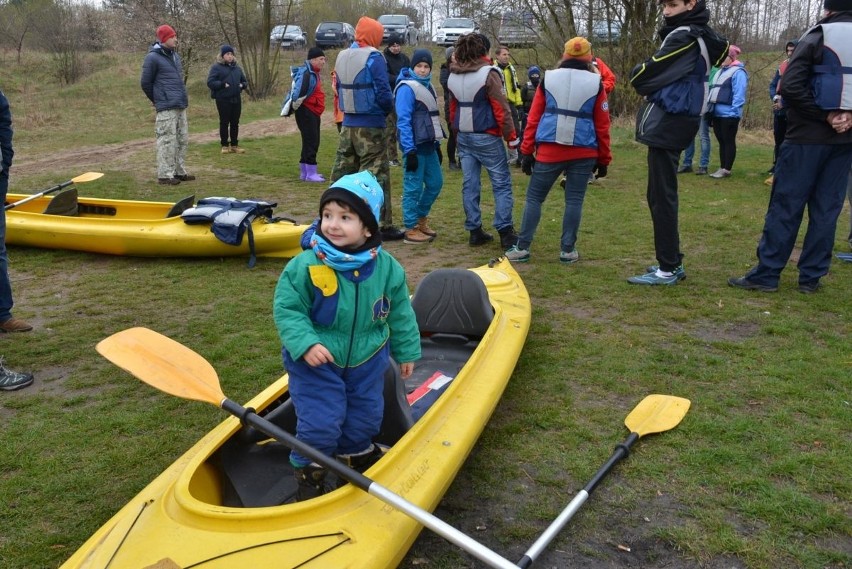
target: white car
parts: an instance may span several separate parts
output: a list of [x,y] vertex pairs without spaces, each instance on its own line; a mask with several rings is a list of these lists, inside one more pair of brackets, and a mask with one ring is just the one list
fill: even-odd
[[480,31],[479,25],[473,20],[469,18],[454,17],[445,19],[438,28],[433,37],[433,41],[438,45],[445,46],[452,46],[460,36]]

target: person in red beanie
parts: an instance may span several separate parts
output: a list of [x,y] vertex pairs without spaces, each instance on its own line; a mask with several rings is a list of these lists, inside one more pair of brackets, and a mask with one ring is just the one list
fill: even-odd
[[184,181],[193,181],[196,177],[188,174],[185,168],[185,160],[189,137],[187,116],[188,96],[183,77],[183,71],[180,57],[176,51],[177,39],[175,30],[170,25],[161,25],[156,32],[158,41],[151,46],[143,62],[141,78],[141,88],[156,109],[156,138],[158,183],[166,185],[176,185]]

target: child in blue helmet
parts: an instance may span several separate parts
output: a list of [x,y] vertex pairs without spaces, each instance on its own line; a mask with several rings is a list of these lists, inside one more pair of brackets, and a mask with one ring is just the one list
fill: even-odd
[[[391,255],[382,249],[378,223],[383,199],[383,189],[369,171],[342,176],[321,196],[319,210],[320,218],[310,242],[310,248],[289,261],[281,275],[274,296],[273,316],[281,339],[284,364],[289,373],[289,391],[297,413],[297,439],[328,455],[334,456],[362,472],[378,460],[383,452],[371,442],[380,429],[383,413],[383,377],[392,355],[400,364],[402,378],[408,378],[421,355],[419,333],[403,268]],[[290,457],[298,484],[300,501],[325,493],[326,470],[293,450]]]

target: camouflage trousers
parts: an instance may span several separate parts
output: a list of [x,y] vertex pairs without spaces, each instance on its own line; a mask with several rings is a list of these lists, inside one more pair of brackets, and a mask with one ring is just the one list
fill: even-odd
[[158,178],[170,178],[187,174],[185,167],[185,160],[189,138],[188,131],[188,125],[186,109],[172,109],[157,112],[155,128],[156,137],[157,163]]
[[397,126],[397,115],[394,109],[387,117],[386,124],[387,148],[387,157],[388,161],[399,161],[398,149]]
[[359,172],[365,170],[372,172],[383,189],[384,201],[381,212],[380,227],[387,227],[393,225],[392,215],[391,187],[388,161],[386,157],[386,136],[384,128],[357,127],[348,127],[344,126],[340,132],[338,148],[331,176],[332,183],[345,175]]

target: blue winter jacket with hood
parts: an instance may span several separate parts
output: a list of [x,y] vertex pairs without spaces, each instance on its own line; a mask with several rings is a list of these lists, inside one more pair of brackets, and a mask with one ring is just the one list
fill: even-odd
[[158,42],[151,46],[142,66],[141,85],[142,90],[158,111],[177,109],[186,109],[188,105],[188,95],[183,79],[183,72],[180,56],[174,51],[164,47]]

